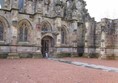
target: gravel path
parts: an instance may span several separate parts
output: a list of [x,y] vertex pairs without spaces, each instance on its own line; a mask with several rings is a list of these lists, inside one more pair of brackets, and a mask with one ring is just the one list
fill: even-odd
[[93,69],[77,66],[65,63],[61,63],[59,62],[46,59],[15,59],[17,60],[0,59],[0,83],[118,83],[118,73],[102,71],[100,70]]

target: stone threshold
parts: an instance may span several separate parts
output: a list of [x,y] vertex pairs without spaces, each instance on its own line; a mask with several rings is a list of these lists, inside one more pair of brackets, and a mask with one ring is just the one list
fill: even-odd
[[56,58],[49,58],[47,59],[52,60],[65,63],[74,65],[79,66],[85,67],[88,68],[100,70],[108,72],[117,72],[118,74],[118,68],[106,66],[100,65],[98,65],[86,63],[75,61],[77,62],[73,61],[70,61]]

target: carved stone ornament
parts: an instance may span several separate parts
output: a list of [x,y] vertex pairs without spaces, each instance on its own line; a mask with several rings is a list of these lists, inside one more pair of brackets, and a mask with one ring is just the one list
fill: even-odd
[[9,6],[10,2],[9,0],[4,0],[4,7],[7,8]]
[[61,16],[62,9],[61,6],[56,6],[55,8],[55,12],[57,16]]
[[50,3],[50,0],[44,0],[44,4],[47,5],[51,4]]

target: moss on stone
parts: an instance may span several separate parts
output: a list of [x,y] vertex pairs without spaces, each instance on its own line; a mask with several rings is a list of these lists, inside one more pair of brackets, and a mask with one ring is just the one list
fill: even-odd
[[42,54],[36,54],[38,53],[34,54],[33,53],[33,58],[43,58]]
[[115,60],[118,60],[118,56],[114,56]]
[[0,53],[0,58],[2,59],[6,59],[8,57],[8,53]]
[[71,53],[60,53],[55,56],[58,58],[69,57],[71,57]]
[[21,58],[32,58],[33,56],[33,54],[29,53],[20,53],[19,56]]
[[97,53],[85,53],[84,52],[83,57],[92,58],[98,58],[100,55]]

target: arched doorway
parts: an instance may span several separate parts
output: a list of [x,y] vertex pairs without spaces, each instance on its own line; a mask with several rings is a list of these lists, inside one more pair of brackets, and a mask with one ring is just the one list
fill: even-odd
[[41,50],[43,57],[46,57],[46,52],[48,55],[48,57],[51,57],[53,52],[54,44],[54,39],[50,36],[47,36],[43,37],[41,41],[41,46],[42,44]]

